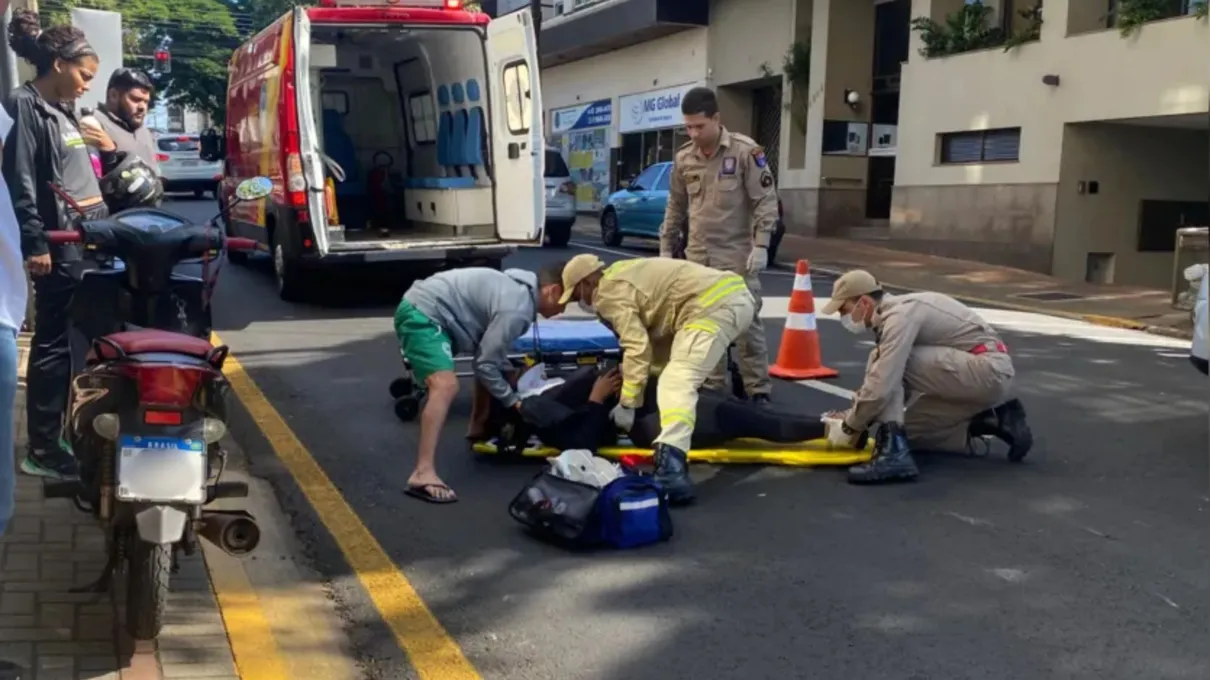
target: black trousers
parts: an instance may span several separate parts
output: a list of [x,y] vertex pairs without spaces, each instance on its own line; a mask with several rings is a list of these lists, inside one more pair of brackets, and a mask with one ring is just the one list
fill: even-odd
[[28,359],[26,413],[30,449],[43,450],[57,446],[61,434],[72,364],[68,307],[77,284],[78,263],[56,263],[48,274],[33,278],[35,326]]

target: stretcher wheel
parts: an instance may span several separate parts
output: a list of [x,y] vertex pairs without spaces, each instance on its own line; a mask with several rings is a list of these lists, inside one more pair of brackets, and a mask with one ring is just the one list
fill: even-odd
[[391,397],[397,400],[412,393],[413,387],[411,379],[406,377],[398,377],[390,383],[389,390]]
[[419,414],[420,406],[419,400],[411,396],[405,396],[396,399],[394,406],[394,410],[396,415],[401,421],[408,422],[414,421]]

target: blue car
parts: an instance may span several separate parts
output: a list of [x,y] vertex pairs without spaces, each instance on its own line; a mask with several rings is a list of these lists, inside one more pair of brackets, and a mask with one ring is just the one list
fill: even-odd
[[[617,247],[622,243],[624,237],[635,237],[647,239],[658,239],[666,208],[672,166],[672,162],[660,162],[647,167],[627,187],[610,195],[602,211],[600,220],[602,240],[606,246]],[[782,204],[779,198],[778,203],[779,215],[774,235],[769,246],[769,261],[773,262],[785,231],[782,216]]]

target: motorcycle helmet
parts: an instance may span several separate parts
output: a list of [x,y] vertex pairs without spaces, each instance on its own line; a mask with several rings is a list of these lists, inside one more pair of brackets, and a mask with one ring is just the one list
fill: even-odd
[[111,213],[137,207],[151,207],[158,206],[163,196],[162,185],[154,170],[145,162],[132,153],[118,152],[122,157],[114,168],[100,179],[100,187]]

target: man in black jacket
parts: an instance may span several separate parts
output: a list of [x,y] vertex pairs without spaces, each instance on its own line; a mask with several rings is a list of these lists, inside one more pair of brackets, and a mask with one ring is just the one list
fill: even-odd
[[[562,383],[526,400],[519,417],[525,422],[519,423],[499,408],[494,419],[498,429],[510,421],[508,443],[523,443],[533,434],[545,445],[560,450],[577,449],[593,450],[618,444],[619,435],[608,414],[617,403],[617,393],[621,383],[620,372],[615,368],[601,373],[594,367],[582,367],[570,374]],[[819,415],[781,413],[759,405],[735,399],[724,393],[704,390],[699,393],[692,444],[693,448],[716,448],[739,438],[752,438],[781,443],[794,443],[824,438],[825,427]],[[652,379],[647,386],[649,393],[643,401],[650,406],[639,410],[628,436],[633,445],[639,448],[650,448],[661,430],[654,394],[658,380]]]

